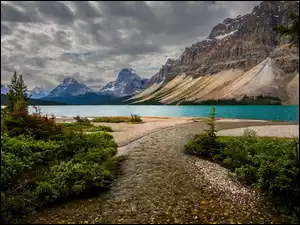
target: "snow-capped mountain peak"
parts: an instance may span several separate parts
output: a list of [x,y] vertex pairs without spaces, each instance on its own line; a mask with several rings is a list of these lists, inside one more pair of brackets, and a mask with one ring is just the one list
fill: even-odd
[[49,91],[45,90],[41,87],[36,87],[34,88],[30,91],[28,93],[31,98],[39,99],[40,98],[47,96],[49,93]]
[[73,96],[80,95],[84,94],[88,92],[92,92],[92,90],[82,83],[79,83],[78,81],[71,77],[68,77],[64,79],[61,84],[60,84],[50,92],[49,96]]
[[146,78],[142,78],[132,72],[135,71],[131,68],[123,68],[119,73],[117,78],[116,81],[109,82],[109,83],[102,88],[100,89],[99,93],[111,94],[117,97],[131,96],[145,89],[148,83],[148,79]]
[[77,80],[73,79],[75,78],[69,77],[67,77],[61,82],[66,85],[70,85],[73,84],[78,83]]

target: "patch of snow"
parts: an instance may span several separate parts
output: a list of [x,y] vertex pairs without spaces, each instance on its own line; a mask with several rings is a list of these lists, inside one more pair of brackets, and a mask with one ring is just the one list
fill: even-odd
[[215,38],[219,40],[231,35],[235,33],[237,30],[235,30],[229,33],[217,36]]

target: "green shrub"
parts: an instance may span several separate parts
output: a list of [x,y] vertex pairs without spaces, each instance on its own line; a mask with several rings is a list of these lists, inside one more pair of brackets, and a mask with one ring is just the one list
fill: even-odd
[[187,152],[193,154],[210,158],[220,163],[224,166],[235,172],[239,180],[250,185],[272,200],[277,207],[282,216],[283,222],[294,223],[298,223],[299,207],[299,181],[298,177],[299,171],[299,162],[297,158],[297,152],[299,148],[299,141],[294,139],[272,138],[260,138],[252,131],[246,130],[243,136],[239,137],[218,137],[218,142],[221,146],[218,150],[213,146],[208,142],[207,134],[197,135],[194,139],[190,140],[186,146]]
[[93,132],[105,131],[106,132],[113,132],[112,128],[108,126],[104,126],[100,125],[101,126],[96,126],[91,123],[81,122],[76,122],[72,123],[61,123],[61,125],[65,133],[66,132],[70,130],[70,129],[76,131]]
[[195,135],[193,139],[188,142],[185,146],[185,151],[191,154],[195,154],[203,157],[207,157],[212,159],[215,160],[221,160],[223,159],[222,150],[224,148],[224,144],[218,141],[218,139],[215,133],[216,132],[215,123],[215,118],[216,112],[214,107],[212,107],[212,112],[211,112],[209,117],[204,122],[208,125],[208,129],[204,131],[206,132],[204,133]]
[[60,199],[64,199],[81,194],[90,193],[90,190],[106,188],[112,181],[114,172],[118,167],[118,161],[115,157],[117,146],[113,139],[113,136],[105,132],[101,133],[84,134],[79,132],[71,132],[53,137],[52,140],[44,141],[40,140],[38,141],[26,136],[13,137],[3,134],[1,140],[1,191],[3,194],[1,201],[1,214],[4,222],[15,222],[17,218],[25,214],[38,207],[55,202]]
[[72,118],[76,120],[76,122],[81,123],[90,124],[90,120],[89,119],[85,117],[81,117],[78,115],[75,117]]
[[98,117],[93,119],[93,122],[98,122],[115,123],[140,123],[142,122],[142,118],[139,115],[131,114],[131,116],[130,118],[126,117]]
[[37,140],[47,139],[52,136],[58,135],[62,133],[62,129],[60,125],[55,123],[54,118],[49,118],[45,116],[34,114],[35,115],[30,115],[26,113],[17,111],[15,112],[5,114],[2,119],[2,124],[6,133],[10,136],[13,137],[21,135],[28,135],[32,137]]
[[202,133],[204,134],[199,134],[195,135],[193,139],[188,142],[185,146],[185,151],[191,154],[194,154],[199,156],[213,158],[213,156],[218,155],[220,155],[221,151],[221,149],[225,146],[216,139],[210,137],[207,133]]
[[115,123],[120,123],[124,122],[124,123],[129,121],[130,119],[126,117],[96,117],[98,118],[94,118],[93,121],[94,122],[100,122]]
[[22,79],[22,75],[18,80],[16,72],[12,79],[12,85],[10,85],[10,92],[7,96],[7,107],[1,113],[1,223],[20,223],[22,216],[46,204],[54,203],[59,200],[86,193],[91,193],[90,190],[105,188],[110,184],[116,171],[119,167],[119,159],[115,157],[117,146],[113,139],[113,136],[105,132],[88,134],[83,133],[83,131],[112,131],[110,127],[102,126],[95,127],[88,119],[84,118],[76,117],[77,122],[70,124],[56,124],[54,117],[42,116],[38,109],[33,115],[29,115],[28,111],[26,93],[26,86]]
[[141,117],[139,115],[135,114],[131,114],[131,117],[130,122],[135,123],[141,123],[142,121]]

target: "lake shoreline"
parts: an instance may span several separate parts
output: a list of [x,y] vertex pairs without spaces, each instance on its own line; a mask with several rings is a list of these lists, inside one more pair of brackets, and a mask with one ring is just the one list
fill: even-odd
[[[158,117],[150,117],[141,117],[143,122],[138,124],[124,123],[114,123],[102,122],[92,123],[97,126],[99,125],[110,126],[114,132],[111,132],[119,148],[139,139],[156,132],[165,129],[186,124],[190,124],[200,122],[204,120],[204,117],[166,117],[162,116]],[[260,126],[266,127],[273,126],[291,126],[299,126],[299,122],[287,122],[273,121],[261,120],[239,119],[221,118],[217,118],[216,123],[223,127],[222,123],[223,124],[227,124],[228,129],[243,128],[247,127]],[[58,122],[76,122],[72,117],[57,117],[56,120]],[[274,131],[267,131],[269,132],[274,133]],[[293,133],[295,135],[295,127]],[[113,116],[109,117],[113,119]],[[89,119],[93,119],[90,116]],[[265,128],[269,130],[271,128]],[[278,133],[278,131],[275,132]]]

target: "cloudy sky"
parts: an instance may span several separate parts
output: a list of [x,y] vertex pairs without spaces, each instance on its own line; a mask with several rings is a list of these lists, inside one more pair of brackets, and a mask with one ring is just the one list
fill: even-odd
[[233,2],[220,1],[176,2],[119,2],[115,1],[97,2],[80,2],[34,1],[30,2],[22,1],[17,2],[1,1],[1,84],[9,83],[13,70],[23,74],[29,89],[39,85],[45,88],[53,88],[67,76],[71,76],[93,89],[97,90],[106,83],[115,79],[120,69],[126,67],[134,68],[139,76],[150,77],[155,74],[168,58],[178,58],[185,48],[207,37],[213,27],[227,18],[250,13],[255,5],[261,2]]

